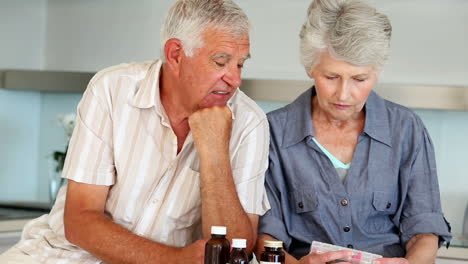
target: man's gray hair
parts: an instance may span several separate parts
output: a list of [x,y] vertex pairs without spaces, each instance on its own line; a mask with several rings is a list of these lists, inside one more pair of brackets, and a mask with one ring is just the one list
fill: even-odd
[[168,12],[161,30],[160,38],[161,46],[161,54],[165,60],[164,47],[169,39],[175,38],[181,40],[184,51],[187,56],[193,56],[195,49],[200,48],[204,45],[202,37],[202,33],[209,27],[217,28],[224,31],[229,34],[236,35],[241,35],[248,34],[250,30],[250,24],[246,15],[240,7],[231,0],[177,0]]
[[302,63],[308,74],[319,63],[320,53],[328,51],[331,56],[339,60],[342,60],[358,66],[372,66],[379,70],[386,61],[389,53],[391,33],[392,28],[389,20],[386,15],[379,13],[372,7],[365,2],[358,0],[314,0],[308,9],[306,21],[303,25],[300,34],[300,54]]

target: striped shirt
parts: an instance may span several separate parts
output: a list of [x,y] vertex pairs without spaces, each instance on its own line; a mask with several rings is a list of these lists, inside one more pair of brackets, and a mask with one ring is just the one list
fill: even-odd
[[[159,91],[159,74],[162,63],[158,60],[152,62],[123,64],[100,71],[90,82],[77,109],[77,119],[62,177],[82,183],[111,186],[104,211],[115,222],[138,235],[166,245],[181,247],[189,244],[201,237],[201,209],[199,159],[190,132],[179,154],[177,152],[177,140],[160,100]],[[229,151],[233,176],[240,202],[247,213],[261,215],[270,208],[264,187],[264,173],[267,169],[269,136],[267,119],[262,110],[241,91],[237,90],[235,94],[228,102],[233,120]],[[41,261],[49,263],[100,263],[101,261],[66,240],[64,235],[63,212],[65,202],[66,190],[62,187],[51,213],[34,220],[26,225],[17,248]]]

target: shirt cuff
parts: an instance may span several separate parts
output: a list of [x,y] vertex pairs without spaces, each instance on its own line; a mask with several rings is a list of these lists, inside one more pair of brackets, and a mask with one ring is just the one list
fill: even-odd
[[90,171],[82,169],[76,168],[69,168],[71,169],[64,168],[66,169],[62,175],[62,178],[72,180],[76,182],[88,184],[99,185],[110,186],[115,184],[115,179],[114,172],[110,169]]
[[272,211],[270,211],[265,215],[261,217],[260,216],[258,236],[262,234],[269,235],[275,238],[275,239],[283,241],[284,249],[288,250],[292,240],[289,236],[283,222],[274,216],[268,214]]
[[403,245],[404,245],[414,236],[418,234],[433,234],[439,236],[439,248],[445,241],[448,245],[452,237],[450,233],[451,229],[450,225],[441,213],[425,213],[412,216],[413,217],[406,218],[402,221],[400,226],[401,238]]

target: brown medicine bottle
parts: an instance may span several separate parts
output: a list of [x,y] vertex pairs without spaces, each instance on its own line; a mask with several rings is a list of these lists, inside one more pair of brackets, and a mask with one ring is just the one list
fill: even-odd
[[229,262],[230,254],[230,244],[226,237],[226,227],[222,226],[211,226],[211,239],[206,242],[205,247],[205,253],[204,264],[225,264]]
[[260,264],[284,264],[285,262],[285,255],[283,251],[282,250],[282,241],[278,241],[266,240],[265,239],[264,244],[265,251],[262,252],[260,259]]
[[246,239],[233,239],[232,242],[232,247],[233,247],[231,252],[229,264],[247,264],[249,263],[249,259],[246,250],[245,251],[246,245]]

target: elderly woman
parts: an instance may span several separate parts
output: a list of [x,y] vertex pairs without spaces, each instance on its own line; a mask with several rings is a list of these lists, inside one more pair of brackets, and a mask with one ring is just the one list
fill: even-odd
[[382,66],[387,59],[391,34],[391,26],[388,18],[364,2],[352,0],[315,0],[309,8],[307,18],[300,33],[302,62],[309,77],[315,80],[315,85],[296,99],[293,103],[268,114],[271,135],[269,168],[266,175],[266,184],[271,210],[259,220],[258,254],[265,240],[275,239],[284,241],[287,263],[320,263],[349,257],[349,251],[319,254],[309,254],[310,245],[313,240],[366,251],[384,256],[375,263],[433,263],[439,245],[450,240],[450,229],[441,210],[440,199],[433,146],[427,131],[419,117],[409,109],[383,99],[372,90],[378,79]]

